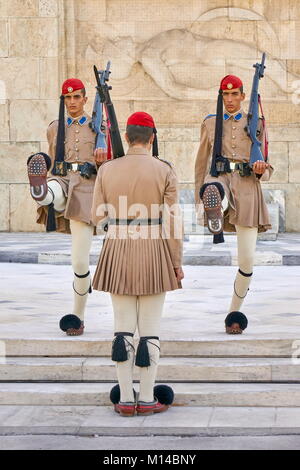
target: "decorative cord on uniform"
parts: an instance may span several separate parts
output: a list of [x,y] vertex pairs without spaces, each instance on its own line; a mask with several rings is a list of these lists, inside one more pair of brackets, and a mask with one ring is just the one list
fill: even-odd
[[[147,336],[143,337],[140,337],[136,356],[135,365],[141,367],[148,367],[151,365],[148,347],[147,343],[149,339],[154,339],[159,340],[159,337],[155,336]],[[160,351],[160,347],[156,344],[149,341],[149,343],[157,347]]]

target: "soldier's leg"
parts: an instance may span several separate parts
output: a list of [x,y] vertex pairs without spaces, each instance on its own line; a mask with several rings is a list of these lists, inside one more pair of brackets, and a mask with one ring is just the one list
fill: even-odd
[[84,317],[84,313],[88,295],[91,290],[90,288],[91,284],[91,278],[89,270],[89,256],[93,235],[94,227],[83,222],[72,220],[70,220],[70,228],[72,236],[72,250],[71,254],[72,260],[72,265],[74,272],[74,282],[73,286],[74,292],[74,299],[73,314],[77,316],[83,323]]
[[[252,277],[258,229],[255,226],[254,228],[238,226],[237,224],[236,228],[238,249],[238,264],[239,268],[234,283],[234,290],[229,312],[235,312],[235,319],[238,320],[238,314],[249,289]],[[231,324],[228,332],[235,331],[237,325]],[[247,327],[247,321],[242,316],[241,320]]]
[[47,181],[47,173],[51,165],[51,158],[46,154],[40,152],[29,157],[27,161],[27,168],[30,187],[30,191],[32,198],[36,200],[39,205],[46,206],[53,203],[54,209],[59,212],[64,211],[66,204],[66,199],[60,184],[55,180],[51,180]]
[[54,180],[49,180],[47,183],[47,192],[45,198],[36,202],[40,205],[50,205],[52,202],[56,211],[60,212],[64,210],[66,206],[66,198],[63,191],[61,186],[58,181]]
[[134,355],[133,337],[137,324],[137,296],[127,295],[121,295],[111,294],[111,298],[114,312],[114,325],[115,337],[112,350],[112,358],[116,363],[116,368],[117,376],[120,388],[120,403],[133,403],[135,400],[133,389],[133,377]]
[[167,407],[156,402],[153,392],[157,371],[158,363],[160,355],[160,343],[159,339],[161,318],[165,299],[165,292],[160,294],[139,296],[138,317],[138,327],[140,338],[139,344],[136,356],[136,363],[140,368],[140,385],[139,400],[137,410],[138,414],[146,414],[147,410],[151,408],[152,412],[164,411]]

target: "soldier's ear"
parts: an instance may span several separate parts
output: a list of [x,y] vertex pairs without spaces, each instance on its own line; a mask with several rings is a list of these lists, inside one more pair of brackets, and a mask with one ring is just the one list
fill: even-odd
[[244,100],[246,95],[244,94],[246,93],[241,93],[241,101],[243,101]]
[[149,142],[152,146],[155,136],[155,134],[153,133],[150,138]]
[[127,134],[125,131],[124,137],[125,135],[125,139],[128,145],[130,144],[130,142]]

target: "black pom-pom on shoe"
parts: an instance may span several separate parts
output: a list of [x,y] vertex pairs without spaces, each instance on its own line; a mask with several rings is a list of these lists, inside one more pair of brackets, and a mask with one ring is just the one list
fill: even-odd
[[[110,394],[110,401],[114,404],[118,404],[120,401],[120,389],[119,384],[117,384],[111,389]],[[135,401],[136,399],[137,393],[133,388],[134,396]]]
[[44,158],[46,164],[47,170],[48,172],[51,166],[51,159],[46,153],[42,152],[38,152],[38,153],[30,155],[27,160],[27,165],[28,165],[31,159],[36,155],[42,155]]
[[159,403],[167,405],[171,405],[173,403],[174,399],[174,393],[173,389],[169,386],[164,384],[154,385],[154,396],[158,401]]
[[69,314],[62,317],[59,323],[59,325],[62,331],[66,332],[69,329],[79,329],[81,326],[81,322],[80,318],[73,314]]
[[234,323],[238,323],[240,326],[241,330],[245,330],[247,328],[248,324],[248,320],[246,316],[241,312],[237,311],[232,311],[234,312],[230,312],[225,319],[225,326],[230,328]]

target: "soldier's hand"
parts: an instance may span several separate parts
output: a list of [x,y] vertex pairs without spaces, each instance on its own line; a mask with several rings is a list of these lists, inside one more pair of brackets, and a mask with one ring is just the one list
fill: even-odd
[[182,280],[184,277],[184,273],[182,269],[182,267],[178,267],[180,268],[174,268],[174,269],[176,276],[178,282]]
[[254,173],[261,175],[263,175],[266,170],[270,165],[267,163],[263,161],[256,161],[253,165],[253,169]]
[[98,148],[94,150],[94,156],[96,164],[99,165],[105,161],[107,160],[107,151],[106,149]]

